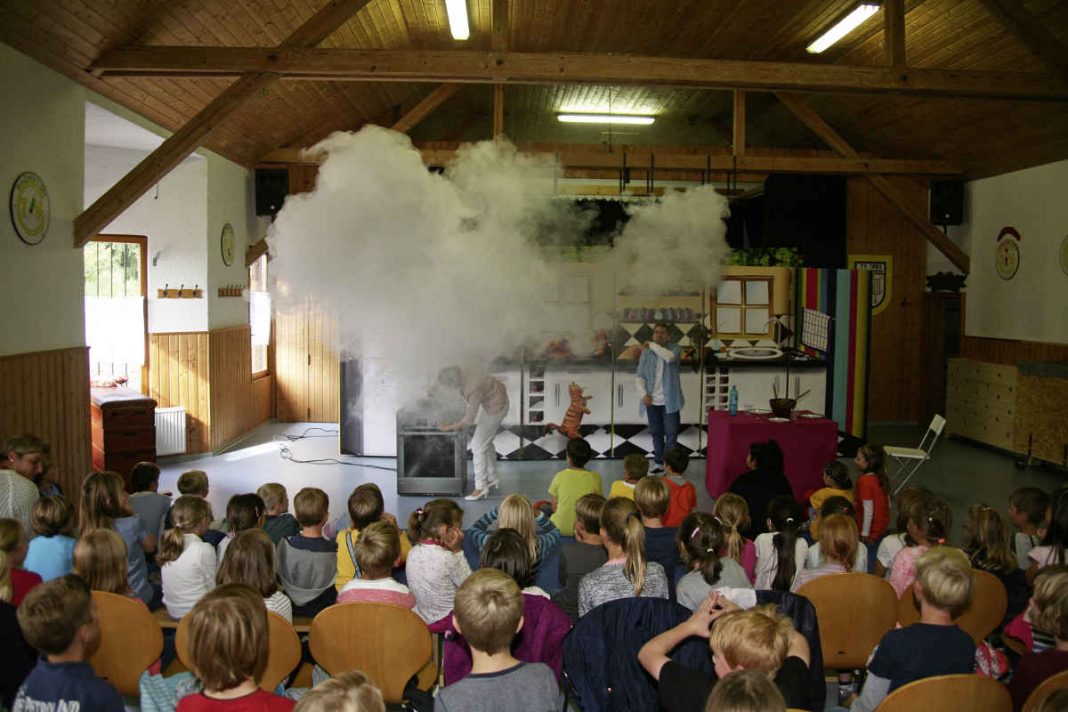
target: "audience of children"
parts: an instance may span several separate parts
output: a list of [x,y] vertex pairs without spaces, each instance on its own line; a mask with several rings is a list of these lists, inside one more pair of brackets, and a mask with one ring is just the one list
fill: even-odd
[[889,484],[885,470],[886,462],[886,453],[882,446],[869,443],[859,448],[854,461],[861,473],[855,484],[855,498],[857,523],[862,543],[869,544],[880,541],[888,527],[890,509],[888,496]]
[[689,456],[686,450],[677,446],[664,451],[664,474],[661,479],[668,485],[670,493],[670,501],[667,511],[663,517],[664,526],[676,528],[682,521],[696,506],[696,490],[693,483],[686,481],[683,476],[689,464]]
[[911,510],[907,525],[907,532],[916,545],[903,548],[894,558],[887,579],[899,597],[911,587],[916,575],[916,561],[930,546],[945,545],[952,523],[952,514],[947,503],[940,498],[930,497]]
[[304,694],[294,708],[294,712],[387,712],[382,694],[362,671],[352,670],[339,673],[321,682]]
[[895,508],[897,513],[895,521],[895,533],[885,535],[878,545],[875,560],[872,566],[872,573],[883,578],[888,575],[894,558],[898,552],[909,546],[914,546],[915,542],[908,533],[908,522],[913,513],[913,509],[921,505],[925,500],[934,496],[932,492],[922,487],[909,487],[902,489],[895,497]]
[[73,573],[82,578],[89,586],[91,590],[126,596],[141,600],[131,588],[127,574],[128,562],[128,555],[125,542],[113,529],[98,529],[81,536],[74,547],[73,558]]
[[27,535],[20,521],[13,519],[0,519],[0,549],[6,556],[9,568],[9,576],[12,588],[11,603],[18,607],[30,590],[41,583],[42,577],[38,574],[23,568],[24,561],[27,555],[28,547]]
[[275,562],[275,548],[266,532],[259,528],[251,528],[239,532],[231,539],[220,564],[216,577],[216,584],[221,585],[234,583],[243,584],[250,587],[261,595],[268,610],[277,614],[287,621],[292,622],[292,603],[278,585]]
[[578,595],[581,579],[587,574],[601,567],[608,559],[600,531],[600,519],[606,500],[599,494],[587,494],[578,499],[575,505],[575,542],[565,544],[561,549],[559,556],[559,590],[552,595],[552,600],[564,610],[574,621],[578,619]]
[[217,547],[217,560],[221,563],[231,542],[239,532],[254,529],[262,530],[265,520],[265,504],[259,495],[251,493],[233,495],[228,502],[224,526],[226,534]]
[[645,550],[647,559],[661,565],[667,577],[669,592],[673,592],[677,567],[682,565],[676,541],[677,528],[665,524],[663,519],[670,505],[671,491],[663,476],[645,478],[636,486],[634,502],[640,515],[641,523],[645,530]]
[[149,580],[145,553],[155,552],[157,540],[155,534],[148,533],[139,517],[129,507],[129,500],[122,477],[114,472],[105,471],[89,474],[83,482],[80,515],[80,533],[84,535],[98,529],[114,529],[122,538],[127,548],[127,573],[130,589],[147,605],[151,607],[157,596],[157,592]]
[[750,523],[749,509],[745,500],[739,495],[729,492],[724,494],[716,500],[713,510],[714,515],[724,527],[726,536],[725,555],[732,558],[740,564],[751,582],[755,581],[756,553],[754,541],[743,536],[742,532],[748,530]]
[[[823,502],[818,516],[822,520],[834,514],[839,514],[855,520],[855,508],[848,498],[838,496],[829,498]],[[824,565],[818,538],[809,546],[805,564],[805,569],[817,569]],[[867,547],[858,540],[854,562],[851,568],[853,572],[867,572],[869,559]],[[854,520],[854,530],[856,529]]]
[[260,486],[256,493],[264,502],[265,518],[263,528],[275,545],[282,539],[297,534],[300,529],[300,525],[295,517],[289,513],[289,496],[283,484],[271,482]]
[[609,497],[623,497],[634,499],[634,489],[638,482],[649,473],[649,463],[645,456],[639,453],[631,453],[624,457],[622,463],[624,476],[622,480],[615,480],[610,487]]
[[754,542],[757,558],[755,588],[789,591],[805,564],[808,546],[799,533],[803,517],[801,509],[793,495],[775,497],[768,505],[767,532],[758,535]]
[[679,553],[688,572],[676,582],[676,601],[690,610],[696,610],[712,591],[723,588],[751,588],[752,585],[741,566],[732,558],[723,556],[726,535],[724,529],[714,516],[703,512],[693,511],[685,518],[677,531],[677,545]]
[[826,501],[833,497],[842,497],[852,503],[854,495],[852,481],[849,475],[845,464],[837,460],[833,460],[824,467],[822,479],[825,486],[810,494],[809,502],[812,509],[810,533],[814,541],[819,539],[819,519],[818,514]]
[[[335,587],[339,591],[356,576],[356,562],[354,546],[362,530],[374,522],[385,521],[397,529],[397,521],[393,514],[384,511],[384,502],[380,488],[375,483],[365,483],[356,487],[350,495],[347,504],[350,525],[336,535],[336,573]],[[398,528],[400,547],[399,563],[404,564],[412,547],[412,541],[407,534]]]
[[513,529],[521,535],[528,548],[536,577],[541,563],[555,550],[560,538],[560,532],[547,516],[541,511],[536,511],[528,498],[521,494],[510,494],[498,505],[478,519],[465,534],[471,541],[476,551],[481,552],[493,532],[494,525],[499,529]]
[[452,500],[442,498],[432,500],[414,511],[409,517],[408,532],[410,538],[415,544],[409,553],[406,565],[407,583],[416,600],[415,612],[435,630],[442,630],[447,623],[446,618],[452,610],[456,590],[472,572],[462,551],[463,531],[462,524],[463,510]]
[[[209,492],[209,482],[207,474],[200,470],[189,470],[179,476],[176,486],[179,496],[186,495],[199,497],[206,500]],[[226,536],[225,527],[225,520],[215,520],[212,514],[213,519],[209,529],[204,533],[203,540],[217,547]],[[167,523],[164,527],[170,527]]]
[[1013,546],[1019,568],[1025,571],[1030,568],[1029,552],[1040,544],[1046,525],[1046,517],[1050,502],[1049,494],[1035,487],[1021,487],[1012,492],[1010,496],[1008,512],[1010,521],[1019,530],[1014,535]]
[[[172,506],[170,497],[158,492],[160,472],[159,466],[153,462],[138,462],[131,470],[131,493],[129,501],[131,510],[140,517],[147,532],[154,534],[160,540],[167,526],[167,514]],[[209,509],[209,525],[210,523],[210,507]]]
[[354,545],[355,562],[360,575],[349,580],[337,595],[337,603],[365,602],[390,604],[409,609],[415,608],[416,600],[407,586],[391,578],[391,572],[398,562],[400,555],[400,535],[396,527],[387,521],[381,520],[366,526]]
[[748,470],[737,477],[731,485],[729,491],[742,497],[747,504],[749,519],[749,528],[741,533],[753,538],[766,531],[767,507],[776,496],[793,496],[793,490],[784,472],[784,458],[782,450],[776,440],[751,444],[746,463]]
[[1014,711],[1019,712],[1030,693],[1047,678],[1068,669],[1068,570],[1059,570],[1037,577],[1031,619],[1034,628],[1052,636],[1055,642],[1054,647],[1040,652],[1028,652],[1019,659],[1008,689],[1012,695]]
[[22,565],[25,570],[38,574],[44,582],[70,573],[72,569],[75,540],[72,536],[74,521],[74,507],[63,496],[45,496],[37,500],[33,505],[31,519],[33,532],[35,536],[29,543],[27,553]]
[[823,576],[853,572],[864,573],[864,567],[857,568],[858,558],[857,553],[859,544],[856,523],[851,517],[843,514],[831,514],[824,519],[819,542],[812,546],[819,549],[819,565],[814,568],[805,568],[797,573],[789,590],[796,592],[807,583]]
[[277,573],[285,594],[291,599],[294,616],[314,617],[317,613],[335,603],[338,593],[335,586],[337,574],[337,543],[322,534],[329,517],[329,497],[321,488],[307,487],[299,491],[293,501],[297,521],[300,527],[298,532],[282,539],[277,544]]
[[211,511],[206,500],[193,496],[180,496],[171,510],[172,528],[167,529],[161,542],[155,559],[161,568],[162,592],[162,601],[172,619],[178,619],[187,614],[200,599],[214,588],[217,563],[215,547],[203,540],[202,536],[210,524]]
[[603,485],[600,474],[584,468],[592,456],[592,448],[583,438],[573,438],[568,441],[566,449],[568,468],[556,473],[548,489],[552,502],[553,513],[550,519],[563,536],[572,536],[574,532],[575,514],[575,504],[580,497],[587,494],[603,494]]
[[[606,563],[583,578],[580,583],[578,607],[580,616],[597,606],[608,601],[631,597],[648,597],[669,598],[668,580],[663,568],[659,563],[648,560],[645,547],[645,532],[635,502],[624,498],[614,498],[607,501],[601,514],[600,529],[603,543],[608,556]],[[642,481],[656,481],[653,477]]]

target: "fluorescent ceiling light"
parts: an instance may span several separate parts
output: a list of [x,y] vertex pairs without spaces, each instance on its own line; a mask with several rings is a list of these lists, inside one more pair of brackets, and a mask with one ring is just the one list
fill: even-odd
[[562,113],[557,115],[560,122],[571,123],[597,123],[620,124],[650,125],[654,123],[656,117],[641,115],[609,114],[592,114]]
[[807,52],[817,54],[822,52],[829,48],[855,29],[880,9],[878,3],[863,3],[856,8],[806,48]]
[[450,27],[451,34],[455,40],[468,40],[470,33],[466,0],[445,0],[446,9]]

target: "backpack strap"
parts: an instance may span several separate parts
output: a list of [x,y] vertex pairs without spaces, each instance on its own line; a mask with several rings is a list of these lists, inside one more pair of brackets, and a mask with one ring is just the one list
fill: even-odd
[[345,538],[347,547],[354,569],[354,578],[362,578],[362,572],[360,567],[356,560],[351,530],[346,532],[346,538]]

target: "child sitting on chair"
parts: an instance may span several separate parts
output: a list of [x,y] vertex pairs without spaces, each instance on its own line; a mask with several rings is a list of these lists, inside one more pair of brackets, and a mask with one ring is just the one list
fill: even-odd
[[833,460],[824,467],[822,479],[825,487],[818,489],[810,495],[809,502],[812,509],[810,517],[811,522],[810,533],[813,540],[819,540],[819,519],[818,515],[825,501],[833,497],[845,497],[851,504],[853,500],[852,481],[844,464],[837,460]]
[[1009,686],[1013,701],[1014,710],[1020,710],[1031,692],[1047,678],[1068,669],[1068,570],[1060,566],[1046,568],[1037,578],[1030,616],[1034,627],[1054,637],[1055,647],[1039,652],[1028,652],[1020,658]]
[[283,538],[297,534],[300,530],[300,526],[297,520],[289,511],[289,501],[288,494],[284,486],[279,483],[266,483],[258,488],[256,494],[264,501],[265,509],[265,519],[263,527],[275,545]]
[[586,494],[576,502],[575,533],[576,542],[566,544],[561,548],[559,564],[559,582],[562,588],[553,594],[552,600],[567,612],[574,622],[578,617],[578,593],[581,580],[585,575],[597,569],[607,561],[607,557],[600,532],[600,519],[606,500],[599,494]]
[[367,677],[364,673],[357,670],[350,670],[336,675],[321,682],[302,696],[293,712],[385,712],[386,709],[382,694]]
[[202,692],[184,697],[178,703],[176,712],[221,712],[236,708],[266,712],[291,712],[295,701],[258,689],[267,664],[269,627],[266,607],[259,592],[242,584],[223,584],[203,597],[188,615],[188,647],[192,670],[203,686]]
[[277,545],[277,574],[286,594],[292,601],[294,615],[312,617],[336,602],[338,592],[335,587],[337,571],[337,542],[323,537],[323,529],[329,517],[329,499],[327,494],[319,488],[307,487],[300,490],[294,498],[294,507],[300,531],[279,541]]
[[28,549],[23,565],[24,570],[38,574],[44,582],[70,573],[72,569],[73,551],[76,540],[71,536],[74,516],[74,507],[63,496],[49,497],[39,498],[33,505],[31,512],[31,519],[33,531],[36,536],[29,542]]
[[643,479],[635,489],[634,503],[637,507],[644,530],[646,554],[649,561],[656,562],[662,566],[668,581],[669,592],[674,596],[676,574],[681,566],[680,556],[676,542],[677,527],[667,525],[665,519],[670,506],[671,490],[664,477],[651,476]]
[[360,575],[344,585],[337,597],[337,603],[366,602],[392,604],[412,610],[417,602],[407,586],[394,580],[390,575],[400,556],[400,539],[396,527],[386,521],[379,521],[366,526],[354,546],[354,553]]

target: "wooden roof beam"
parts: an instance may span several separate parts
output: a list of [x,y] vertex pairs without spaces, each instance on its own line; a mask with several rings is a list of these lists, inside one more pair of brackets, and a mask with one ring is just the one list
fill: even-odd
[[882,7],[884,18],[884,47],[886,62],[888,66],[896,68],[906,68],[905,23],[905,13],[904,0],[883,0]]
[[435,89],[392,124],[391,129],[403,133],[407,133],[426,118],[449,99],[461,88],[461,84],[442,84]]
[[745,155],[746,143],[746,99],[744,90],[733,90],[732,144],[733,154],[740,157]]
[[1047,67],[1051,75],[1063,81],[1068,80],[1068,48],[1051,33],[1042,22],[1029,12],[1019,0],[981,0],[982,4],[1030,51]]
[[[120,215],[197,148],[208,135],[232,113],[250,99],[258,95],[277,80],[277,75],[260,72],[251,72],[239,78],[150,154],[78,216],[74,220],[74,247],[82,247],[96,234]],[[282,50],[316,46],[367,4],[371,0],[329,0],[324,6],[286,38],[278,48]]]
[[924,95],[931,96],[1068,101],[1068,81],[1045,75],[1026,73],[832,65],[824,64],[656,57],[607,54],[502,52],[446,50],[286,49],[152,46],[117,49],[105,53],[91,69],[105,76],[140,76],[229,75],[253,72],[273,72],[290,79],[342,81],[507,83],[514,84],[596,84],[689,87],[775,91]]
[[[970,259],[964,251],[928,221],[927,215],[910,203],[900,191],[882,175],[869,174],[865,176],[882,195],[896,208],[941,252],[959,269],[966,274],[970,271]],[[799,96],[783,93],[779,93],[778,97],[798,118],[826,143],[847,158],[855,159],[859,154],[819,114],[804,103]]]

